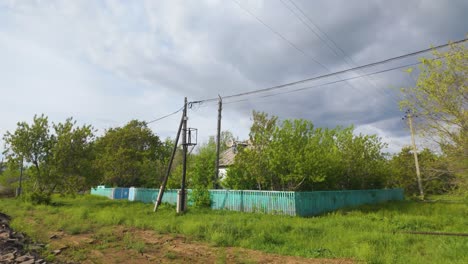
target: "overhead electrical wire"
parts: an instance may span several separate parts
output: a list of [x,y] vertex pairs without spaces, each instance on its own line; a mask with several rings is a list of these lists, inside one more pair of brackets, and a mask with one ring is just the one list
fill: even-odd
[[[441,49],[453,44],[459,44],[467,41],[467,38],[452,42],[448,44],[444,44],[421,50],[397,56],[383,60],[359,66],[339,71],[317,76],[312,77],[271,87],[230,95],[221,98],[226,99],[232,98],[265,92],[276,90],[300,84],[318,80],[341,74],[355,71],[359,69],[363,69],[387,63],[409,57],[428,52],[437,49]],[[212,98],[201,100],[191,102],[193,103],[204,103],[208,102],[217,101],[219,97],[214,97],[216,98]],[[405,65],[400,67],[409,67]],[[360,78],[359,76],[355,78]],[[385,72],[386,70],[382,71]]]
[[[224,104],[230,104],[240,102],[247,101],[251,99],[262,98],[274,96],[278,95],[291,93],[305,90],[318,87],[334,84],[347,81],[370,76],[387,72],[403,68],[415,66],[421,64],[421,62],[416,62],[418,63],[413,63],[395,67],[387,69],[364,74],[363,75],[355,76],[343,79],[315,85],[311,86],[303,87],[295,89],[282,92],[264,95],[251,98],[241,99],[241,100],[225,102]],[[228,97],[223,97],[226,98]]]
[[176,114],[177,113],[183,110],[184,106],[182,106],[182,107],[175,111],[171,113],[158,118],[152,120],[145,123],[149,124],[162,120]]
[[[253,17],[259,22],[266,27],[272,32],[288,43],[290,45],[303,54],[307,57],[311,59],[320,66],[328,72],[332,72],[331,69],[330,69],[311,55],[300,48],[291,41],[289,40],[262,20],[252,12],[248,9],[244,7],[236,0],[231,0],[234,2],[243,10],[247,13]],[[357,88],[353,85],[347,81],[346,85],[355,90],[358,92],[362,92],[362,90]],[[294,11],[293,11],[288,7],[290,6],[285,5],[287,8],[297,16]],[[382,91],[378,90],[376,90],[380,92]]]
[[248,9],[243,6],[236,0],[231,0],[235,3],[244,11],[249,14],[254,18],[260,23],[266,27],[272,32],[286,42],[292,47],[301,53],[313,60],[315,63],[328,70],[326,66],[322,64],[322,63],[299,47],[285,37],[280,33],[266,23]]
[[[283,5],[296,17],[323,43],[334,53],[337,58],[341,58],[349,67],[353,67],[357,66],[353,59],[349,56],[347,54],[336,42],[313,21],[293,0],[288,0],[317,30],[317,31],[313,28],[295,11],[287,4],[286,4],[284,0],[280,0]],[[370,78],[365,78],[366,81],[378,91],[381,95],[386,96],[390,96],[394,103],[400,101],[391,93],[389,93],[384,89],[374,83]],[[334,48],[318,33],[319,32],[334,45]],[[341,57],[335,49],[336,47],[345,57]],[[359,74],[364,74],[364,72],[360,71]]]

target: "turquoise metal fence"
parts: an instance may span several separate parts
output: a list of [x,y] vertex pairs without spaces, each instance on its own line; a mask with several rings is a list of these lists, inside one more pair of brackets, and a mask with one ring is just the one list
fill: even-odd
[[108,197],[109,199],[113,199],[113,196],[114,188],[92,188],[91,190],[91,194],[96,195]]
[[[133,187],[129,188],[129,195],[128,199],[131,201],[140,201],[146,203],[153,203],[156,201],[158,193],[159,193],[159,189],[141,188],[136,188]],[[177,190],[165,190],[162,202],[166,203],[173,204],[175,205],[177,201]]]
[[[404,198],[402,189],[380,189],[378,190],[357,190],[335,191],[289,192],[291,191],[266,191],[244,190],[209,190],[211,201],[211,208],[215,210],[227,210],[245,212],[260,212],[272,214],[281,214],[295,216],[311,216],[335,210],[340,208],[356,206],[364,204],[371,204],[393,200],[401,200]],[[160,190],[158,189],[134,188],[129,188],[128,197],[129,201],[140,201],[146,203],[154,203]],[[91,190],[91,194],[105,196],[113,200],[115,188],[99,188]],[[165,190],[163,198],[163,202],[175,205],[177,201],[177,190]],[[192,190],[188,190],[189,206],[191,196]]]
[[291,215],[295,215],[295,205],[294,192],[270,191],[260,191],[238,190],[240,191],[232,190],[210,190],[211,202],[211,209],[222,209],[245,212],[256,212],[273,213]]
[[317,215],[326,212],[332,211],[340,208],[356,206],[366,204],[373,204],[393,200],[403,200],[404,197],[402,189],[381,189],[377,190],[357,190],[335,191],[295,192],[295,214],[301,216],[308,216]]

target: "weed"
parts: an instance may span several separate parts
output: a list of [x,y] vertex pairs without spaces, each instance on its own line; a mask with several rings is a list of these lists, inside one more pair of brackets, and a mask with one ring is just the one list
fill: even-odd
[[178,258],[178,256],[176,252],[171,251],[167,251],[165,254],[165,257],[171,260],[174,260]]
[[[60,229],[72,234],[94,231],[93,238],[99,241],[96,245],[98,249],[114,246],[120,239],[124,241],[125,247],[141,253],[145,251],[145,243],[133,238],[129,232],[121,238],[115,231],[115,225],[150,229],[160,233],[172,233],[183,234],[193,239],[207,242],[217,246],[239,246],[273,253],[306,257],[348,258],[371,263],[468,263],[468,245],[463,237],[410,235],[401,232],[411,231],[466,232],[466,223],[468,208],[468,199],[459,199],[453,203],[446,201],[453,198],[439,196],[436,201],[429,203],[414,201],[394,202],[343,209],[316,217],[305,218],[255,213],[242,213],[226,211],[214,211],[206,209],[193,209],[181,216],[176,216],[173,206],[162,205],[156,214],[152,212],[152,206],[138,202],[116,201],[105,198],[85,195],[74,198],[64,197],[54,197],[55,206],[45,205],[36,206],[13,199],[1,199],[0,204],[0,211],[13,216],[12,227],[27,234],[37,241],[47,241],[47,230],[56,230]],[[178,258],[175,252],[168,252],[166,256],[169,260]],[[218,258],[220,262],[224,258],[221,253]],[[76,258],[81,258],[78,251]]]

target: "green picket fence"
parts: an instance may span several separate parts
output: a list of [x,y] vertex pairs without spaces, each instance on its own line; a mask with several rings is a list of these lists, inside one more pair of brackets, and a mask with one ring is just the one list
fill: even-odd
[[[356,206],[366,204],[372,204],[394,200],[404,200],[403,189],[378,189],[376,190],[356,190],[334,191],[320,191],[302,192],[280,191],[233,190],[209,190],[211,199],[211,208],[215,210],[227,210],[245,212],[259,212],[273,214],[279,214],[295,216],[312,216],[336,210],[340,208]],[[154,203],[160,190],[158,189],[135,188],[131,187],[129,190],[128,200],[133,201],[140,201],[146,203]],[[177,202],[177,190],[165,190],[162,202],[175,205]],[[91,194],[105,196],[113,200],[114,188],[98,188],[91,190]],[[189,201],[191,196],[192,190],[187,190]]]

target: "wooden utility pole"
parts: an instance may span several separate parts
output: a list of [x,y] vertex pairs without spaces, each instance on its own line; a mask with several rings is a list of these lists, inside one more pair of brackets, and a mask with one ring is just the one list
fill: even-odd
[[187,140],[187,119],[188,121],[187,112],[187,100],[186,96],[184,101],[183,120],[183,127],[182,129],[183,133],[182,137],[183,155],[183,161],[181,189],[178,198],[177,212],[179,213],[183,213],[186,209],[185,207],[186,203],[186,192],[185,188],[186,180],[187,156],[187,151],[188,147]]
[[410,130],[414,157],[415,161],[416,173],[420,195],[421,199],[424,199],[424,194],[420,172],[418,160],[417,150],[415,142],[414,132],[412,122],[412,114],[409,112],[408,111],[406,117],[407,117]]
[[176,137],[174,144],[174,147],[172,153],[171,158],[168,165],[167,171],[160,188],[156,202],[155,201],[154,212],[155,212],[160,204],[161,204],[163,196],[171,170],[171,169],[175,155],[176,155],[178,143],[182,128],[183,121],[184,121],[185,116],[183,113],[180,123]]
[[218,107],[218,113],[217,132],[216,152],[215,176],[213,182],[213,187],[214,189],[218,189],[219,174],[219,164],[220,148],[221,128],[222,108],[222,100],[221,96],[217,95],[219,96]]
[[17,193],[18,198],[20,195],[21,197],[22,189],[22,185],[23,173],[24,159],[22,155],[21,160],[20,174],[19,183],[19,187]]

